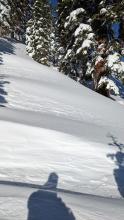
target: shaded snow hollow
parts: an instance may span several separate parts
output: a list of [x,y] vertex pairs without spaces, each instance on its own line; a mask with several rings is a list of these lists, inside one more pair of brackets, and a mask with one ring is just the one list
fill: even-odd
[[124,145],[124,107],[119,104],[96,93],[80,85],[63,75],[59,73],[51,67],[46,67],[39,64],[34,61],[25,54],[25,45],[5,39],[0,39],[0,60],[1,64],[0,69],[0,152],[0,180],[25,182],[43,185],[51,172],[56,172],[59,177],[59,183],[58,187],[64,189],[79,192],[111,197],[122,197],[124,194],[124,179],[121,177],[124,176],[124,151],[123,153]]

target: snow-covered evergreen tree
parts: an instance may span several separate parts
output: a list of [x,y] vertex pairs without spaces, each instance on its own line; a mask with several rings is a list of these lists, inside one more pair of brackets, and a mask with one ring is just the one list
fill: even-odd
[[52,28],[51,19],[51,12],[49,2],[46,0],[36,0],[33,6],[32,13],[32,17],[29,21],[27,27],[27,32],[26,36],[27,40],[26,39],[27,47],[27,51],[28,53],[33,59],[42,64],[49,65],[50,57],[50,43],[51,37],[50,39],[51,33],[51,26]]
[[5,21],[5,13],[6,15],[4,1],[2,0],[0,0],[0,36],[4,36],[5,35],[7,30],[7,26],[8,26]]
[[[60,49],[57,51],[60,51],[60,70],[74,79],[86,84],[86,80],[92,77],[93,86],[96,91],[101,93],[105,95],[109,95],[108,88],[113,88],[114,82],[113,85],[109,79],[111,75],[121,79],[124,75],[124,66],[122,60],[124,48],[124,39],[123,41],[124,26],[123,15],[124,1],[120,0],[119,1],[113,0],[91,0],[87,1],[83,0],[75,1],[77,0],[59,0],[58,10],[59,14],[58,27],[60,34],[59,33],[60,43]],[[114,32],[117,32],[117,25],[118,27],[118,34]],[[117,91],[115,86],[115,91]]]
[[[97,10],[92,18],[92,27],[95,35],[96,41],[96,55],[94,65],[94,72],[93,76],[96,91],[101,91],[101,87],[103,86],[105,91],[109,89],[107,89],[111,83],[111,79],[109,82],[109,79],[111,75],[120,79],[123,77],[124,73],[123,63],[121,60],[123,48],[122,44],[123,46],[122,40],[119,39],[119,33],[117,33],[118,26],[120,26],[120,16],[117,9],[122,3],[122,1],[118,1],[114,0],[113,1],[107,0],[109,1],[100,1],[98,5]],[[117,90],[115,85],[115,87],[115,94]],[[110,90],[111,90],[111,86],[110,86]],[[113,84],[114,86],[114,81]]]
[[30,16],[30,1],[28,0],[0,0],[0,3],[3,8],[4,5],[4,11],[3,9],[2,17],[4,21],[4,23],[6,22],[9,31],[12,38],[17,38],[22,41],[25,36],[26,24]]
[[[81,82],[81,84],[84,80],[88,66],[87,66],[91,59],[91,56],[93,56],[93,49],[95,45],[95,41],[94,36],[90,22],[89,18],[85,9],[81,7],[78,7],[80,0],[77,5],[76,5],[74,1],[69,0],[67,5],[63,6],[63,11],[59,15],[63,17],[61,26],[60,24],[58,24],[61,28],[61,35],[63,35],[66,40],[65,40],[64,44],[63,41],[60,42],[62,46],[60,47],[63,54],[60,55],[61,59],[60,66],[60,70],[71,77],[72,78]],[[65,8],[69,13],[69,15],[65,14],[66,16],[65,21],[64,18],[64,12]],[[69,2],[71,5],[71,12],[68,11],[70,11],[70,7]],[[77,8],[74,11],[73,8]],[[66,0],[64,3],[66,4]],[[65,44],[66,41],[66,46]]]

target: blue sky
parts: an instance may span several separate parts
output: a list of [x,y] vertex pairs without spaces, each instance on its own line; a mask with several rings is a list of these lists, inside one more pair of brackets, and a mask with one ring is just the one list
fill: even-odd
[[53,5],[57,5],[58,0],[50,0],[50,1]]
[[112,29],[114,33],[114,36],[117,40],[119,36],[120,23],[118,22],[114,22],[112,26]]

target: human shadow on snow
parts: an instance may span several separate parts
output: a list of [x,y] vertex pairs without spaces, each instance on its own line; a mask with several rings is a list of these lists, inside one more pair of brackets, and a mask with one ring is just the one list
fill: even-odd
[[[28,201],[28,220],[70,220],[75,220],[75,218],[72,212],[65,204],[62,200],[62,199],[58,197],[57,193],[58,175],[55,173],[51,173],[49,176],[48,180],[44,185],[44,190],[39,190],[31,194]],[[48,190],[52,190],[53,191],[48,191]]]
[[119,143],[116,137],[115,137],[111,135],[112,143],[109,143],[110,146],[114,146],[117,147],[118,151],[114,154],[108,154],[107,157],[109,157],[113,160],[114,160],[117,166],[117,167],[118,168],[114,169],[113,175],[114,173],[114,176],[119,192],[122,197],[124,197],[124,145],[123,143]]

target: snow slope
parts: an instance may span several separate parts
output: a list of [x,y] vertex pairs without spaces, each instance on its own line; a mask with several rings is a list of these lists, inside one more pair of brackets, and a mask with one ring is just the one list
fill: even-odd
[[[80,85],[51,68],[43,66],[35,62],[25,54],[25,46],[17,42],[12,41],[8,39],[0,39],[1,60],[0,73],[0,165],[0,181],[11,181],[13,182],[18,181],[25,183],[30,183],[42,185],[45,183],[51,172],[56,172],[59,177],[59,183],[58,188],[76,192],[85,193],[108,197],[124,197],[124,154],[124,107],[118,103],[104,97]],[[91,219],[89,214],[85,219]],[[100,219],[97,217],[93,219]]]
[[[15,219],[22,220],[42,220],[40,219],[47,220],[97,220],[101,219],[107,220],[111,220],[111,219],[115,220],[120,219],[118,220],[123,220],[124,216],[123,210],[124,204],[123,200],[113,199],[102,198],[94,196],[88,195],[76,195],[72,193],[59,192],[55,193],[33,189],[29,187],[19,187],[7,186],[1,185],[0,190],[0,212],[1,220],[11,220]],[[35,195],[35,199],[33,199],[34,197]],[[56,210],[56,212],[53,211]],[[35,204],[35,209],[34,207]]]

